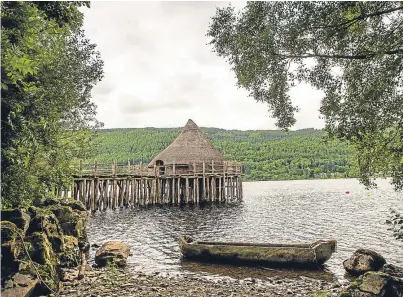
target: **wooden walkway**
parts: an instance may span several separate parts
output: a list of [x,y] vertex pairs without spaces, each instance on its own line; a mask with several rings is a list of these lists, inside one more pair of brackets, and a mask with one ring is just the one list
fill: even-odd
[[148,167],[141,165],[133,165],[129,163],[125,165],[120,165],[116,163],[107,165],[99,164],[95,161],[93,166],[87,167],[80,165],[74,178],[74,183],[71,187],[58,193],[64,197],[71,197],[84,203],[88,210],[94,211],[127,207],[135,207],[151,205],[175,205],[209,203],[228,203],[241,200],[243,195],[242,182],[242,166],[238,163],[226,161],[220,164],[208,163],[202,163],[187,165],[172,165]]

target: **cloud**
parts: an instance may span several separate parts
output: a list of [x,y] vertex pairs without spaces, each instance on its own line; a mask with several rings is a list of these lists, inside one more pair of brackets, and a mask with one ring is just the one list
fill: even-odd
[[[211,18],[215,14],[216,8],[225,6],[230,2],[91,2],[91,9],[83,9],[85,15],[84,26],[87,36],[97,45],[105,64],[105,79],[93,88],[93,100],[98,106],[98,119],[105,123],[105,128],[124,127],[176,127],[183,126],[188,118],[192,118],[200,126],[216,127],[230,129],[275,129],[275,119],[271,118],[266,104],[259,103],[249,97],[247,91],[237,88],[234,74],[227,63],[213,52],[206,35]],[[292,101],[302,108],[297,117],[298,122],[294,128],[323,127],[323,121],[319,119],[318,107],[322,95],[308,86],[303,86],[291,91]],[[233,7],[242,8],[246,2],[233,2]]]

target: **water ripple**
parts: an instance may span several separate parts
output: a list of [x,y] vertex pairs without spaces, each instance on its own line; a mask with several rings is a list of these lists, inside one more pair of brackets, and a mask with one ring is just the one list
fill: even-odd
[[[391,207],[403,212],[403,200],[400,194],[393,191],[386,181],[381,181],[377,190],[366,191],[355,179],[337,180],[285,181],[244,183],[244,201],[236,205],[186,206],[182,208],[164,206],[145,209],[125,209],[93,214],[89,221],[89,237],[91,243],[100,243],[110,240],[120,240],[130,245],[133,255],[129,257],[128,264],[131,269],[148,272],[179,273],[189,273],[200,275],[242,277],[254,276],[263,278],[274,274],[260,269],[225,267],[209,264],[201,264],[183,261],[176,241],[182,233],[206,240],[264,242],[297,242],[312,241],[323,238],[335,238],[338,242],[338,251],[327,263],[327,272],[343,280],[342,261],[358,248],[363,247],[375,250],[383,255],[388,262],[403,266],[403,243],[395,240],[385,224]],[[315,273],[298,271],[296,275],[308,275],[312,278]],[[95,251],[91,250],[92,258]]]

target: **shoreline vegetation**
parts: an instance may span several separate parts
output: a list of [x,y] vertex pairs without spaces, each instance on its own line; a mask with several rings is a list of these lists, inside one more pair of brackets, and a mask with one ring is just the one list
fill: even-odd
[[[243,166],[244,181],[294,180],[313,179],[358,178],[358,171],[354,159],[353,149],[344,143],[332,140],[326,143],[324,131],[315,129],[303,129],[286,133],[278,130],[252,130],[248,131],[230,130],[215,128],[200,128],[203,132],[212,142],[215,148],[219,149],[227,160],[241,162]],[[115,161],[120,164],[147,164],[160,152],[174,140],[180,132],[180,128],[119,128],[115,129],[103,129],[97,130],[96,149],[84,162],[84,166],[93,166],[93,161],[97,160],[98,164],[111,164]]]

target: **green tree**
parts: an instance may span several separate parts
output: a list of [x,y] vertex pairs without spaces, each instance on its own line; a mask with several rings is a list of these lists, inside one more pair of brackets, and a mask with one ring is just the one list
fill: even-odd
[[2,202],[3,206],[15,206],[32,203],[44,197],[46,193],[71,181],[71,162],[78,158],[87,157],[90,152],[90,141],[93,135],[89,130],[100,126],[95,117],[96,107],[91,101],[91,89],[103,76],[103,63],[94,45],[86,39],[82,30],[83,15],[77,8],[88,3],[81,2],[39,2],[1,2],[1,97],[1,124]]
[[328,135],[349,142],[355,149],[361,182],[368,187],[375,186],[372,178],[378,174],[391,177],[396,190],[403,189],[403,6],[402,2],[248,2],[245,8],[238,14],[233,7],[218,8],[210,26],[207,35],[212,38],[210,43],[217,54],[228,61],[237,77],[237,85],[249,91],[250,95],[258,101],[267,102],[274,117],[278,119],[277,126],[286,130],[295,123],[294,113],[298,110],[291,102],[288,92],[290,88],[301,82],[306,82],[325,93],[320,110],[325,119]]

